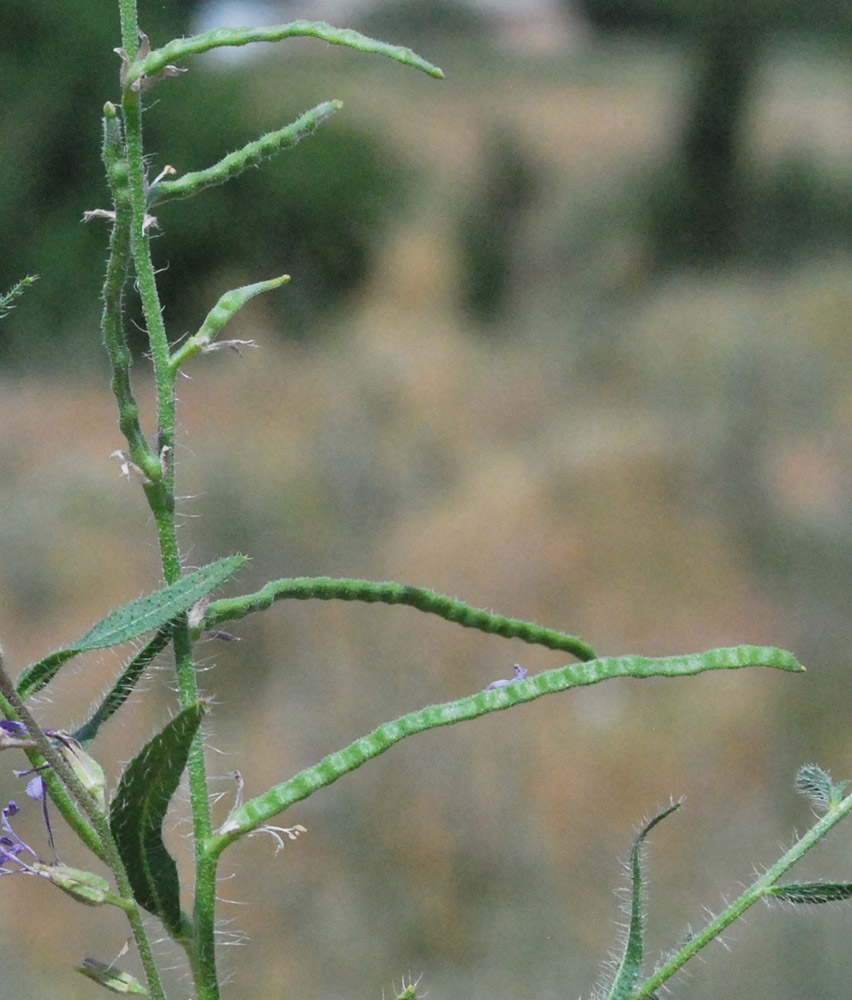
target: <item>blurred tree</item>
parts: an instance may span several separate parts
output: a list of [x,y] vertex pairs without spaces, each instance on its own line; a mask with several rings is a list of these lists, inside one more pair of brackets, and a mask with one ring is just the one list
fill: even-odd
[[[99,292],[106,253],[106,227],[96,221],[81,225],[83,210],[104,206],[107,187],[98,167],[100,138],[97,120],[105,100],[118,101],[118,59],[112,50],[120,41],[117,11],[112,4],[68,4],[61,0],[4,0],[0,5],[0,142],[4,151],[0,164],[0,286],[6,287],[26,272],[42,276],[36,291],[2,326],[0,348],[7,364],[56,361],[67,368],[78,349],[98,350]],[[165,234],[156,249],[169,328],[176,336],[197,327],[212,302],[234,279],[254,280],[287,270],[295,279],[276,305],[288,334],[303,332],[314,317],[335,306],[362,281],[404,178],[374,138],[332,121],[305,145],[286,152],[263,171],[253,171],[231,184],[204,193],[190,208],[179,202],[158,210]],[[149,148],[155,151],[154,173],[170,162],[181,172],[205,167],[248,141],[295,118],[304,107],[274,107],[269,115],[257,115],[251,72],[233,75],[195,60],[188,74],[168,84],[181,90],[164,101],[152,90],[145,121]],[[141,4],[141,20],[154,45],[190,32],[195,4],[189,0]]]
[[652,201],[652,236],[656,259],[660,264],[714,262],[738,253],[749,238],[742,230],[741,219],[754,216],[747,184],[738,157],[743,119],[747,106],[751,81],[767,41],[782,34],[804,34],[833,39],[852,36],[852,6],[845,0],[813,0],[805,5],[794,0],[662,0],[562,0],[573,9],[580,8],[591,24],[602,32],[664,34],[687,44],[694,53],[695,70],[685,109],[678,150]]
[[501,130],[495,130],[487,137],[481,159],[483,165],[476,189],[458,223],[458,235],[460,262],[461,302],[467,313],[480,323],[489,324],[501,315],[511,294],[518,247],[519,229],[535,192],[537,181],[533,167],[514,135]]

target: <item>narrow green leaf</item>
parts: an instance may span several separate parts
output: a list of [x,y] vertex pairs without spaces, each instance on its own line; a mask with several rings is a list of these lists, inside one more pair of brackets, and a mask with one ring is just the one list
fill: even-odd
[[641,853],[644,841],[648,834],[655,826],[679,807],[681,803],[677,802],[656,816],[643,827],[633,844],[630,865],[632,882],[630,916],[624,947],[624,953],[615,974],[612,985],[606,1000],[629,1000],[640,973],[644,954],[644,924],[643,909],[644,883]]
[[406,737],[438,727],[452,725],[575,687],[589,685],[617,677],[688,676],[709,670],[767,666],[794,671],[804,669],[789,652],[773,647],[740,646],[712,650],[705,653],[655,659],[635,656],[605,658],[576,663],[523,678],[495,689],[487,689],[455,701],[429,706],[391,721],[264,793],[248,801],[232,812],[211,842],[211,851],[220,852],[230,843],[257,828],[288,808],[387,750]]
[[25,290],[37,280],[38,275],[29,275],[16,282],[6,293],[0,294],[0,319],[5,318],[15,305],[17,299],[23,294]]
[[217,625],[269,607],[278,600],[340,600],[410,606],[422,612],[436,615],[461,626],[508,638],[517,638],[526,642],[569,653],[582,660],[591,660],[595,654],[591,647],[578,638],[557,630],[545,628],[534,623],[506,617],[474,607],[466,603],[424,588],[391,582],[378,582],[360,579],[338,579],[326,577],[309,577],[284,579],[271,582],[254,594],[211,602],[206,611],[203,628],[213,628]]
[[199,702],[185,709],[151,740],[129,764],[122,775],[110,812],[110,828],[125,866],[137,902],[150,912],[158,916],[173,936],[180,936],[183,930],[180,903],[180,888],[176,863],[167,850],[162,838],[162,826],[169,803],[177,787],[186,764],[191,744],[205,711],[204,704]]
[[188,574],[172,585],[118,608],[96,625],[81,639],[72,646],[54,653],[24,671],[18,683],[17,690],[22,699],[28,698],[49,683],[64,663],[82,652],[117,645],[137,638],[148,632],[159,629],[190,608],[226,580],[245,563],[247,557],[236,555],[221,559],[195,572]]
[[442,71],[409,49],[370,38],[352,29],[340,29],[323,22],[300,20],[286,24],[257,28],[214,29],[201,34],[173,40],[130,66],[126,76],[126,86],[141,87],[143,79],[155,77],[174,61],[222,47],[237,47],[257,42],[276,42],[292,37],[312,37],[334,45],[341,45],[361,52],[379,54],[422,71],[435,78],[443,78]]
[[765,895],[788,902],[793,903],[817,904],[844,901],[852,899],[852,883],[816,882],[812,883],[796,883],[770,887]]
[[144,671],[158,654],[168,645],[171,637],[171,629],[164,625],[140,652],[130,659],[120,676],[87,722],[78,728],[71,736],[86,748],[93,741],[100,727],[104,723],[126,702]]

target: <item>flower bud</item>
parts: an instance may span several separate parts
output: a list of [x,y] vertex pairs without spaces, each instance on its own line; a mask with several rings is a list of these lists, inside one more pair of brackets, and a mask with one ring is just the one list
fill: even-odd
[[117,898],[111,891],[107,879],[93,873],[59,864],[46,864],[38,862],[31,865],[36,873],[47,878],[54,884],[77,900],[88,905],[98,905],[115,902]]
[[80,782],[93,797],[103,812],[107,812],[106,795],[106,783],[104,773],[102,769],[95,759],[85,752],[79,742],[66,733],[56,733],[57,748]]

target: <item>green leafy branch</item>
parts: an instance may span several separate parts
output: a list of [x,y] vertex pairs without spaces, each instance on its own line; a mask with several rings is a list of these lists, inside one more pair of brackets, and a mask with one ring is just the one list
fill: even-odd
[[[848,782],[834,785],[827,772],[813,765],[806,765],[797,774],[797,788],[823,808],[825,813],[782,857],[751,883],[739,897],[697,934],[690,934],[686,943],[638,987],[644,951],[643,880],[641,861],[641,846],[650,830],[677,809],[680,803],[674,804],[644,826],[634,842],[631,854],[632,885],[629,923],[622,956],[606,995],[606,1000],[644,1000],[650,998],[690,960],[761,899],[811,905],[852,900],[852,882],[817,882],[777,885],[778,880],[834,827],[852,811],[852,795],[842,797]],[[814,781],[820,788],[814,795]]]

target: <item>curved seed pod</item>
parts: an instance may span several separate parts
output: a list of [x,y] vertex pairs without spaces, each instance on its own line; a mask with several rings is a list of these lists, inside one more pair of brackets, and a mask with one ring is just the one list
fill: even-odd
[[473,607],[463,602],[427,589],[391,582],[377,582],[359,579],[337,579],[326,577],[284,579],[271,582],[254,594],[211,602],[205,616],[203,627],[209,629],[222,622],[237,619],[255,611],[264,610],[280,599],[344,600],[410,606],[422,612],[436,615],[461,626],[508,638],[517,638],[526,642],[569,653],[582,660],[591,660],[595,651],[580,639],[554,629],[547,629],[533,623],[506,617]]
[[187,340],[182,347],[174,352],[169,361],[170,371],[175,372],[184,361],[200,352],[210,350],[212,341],[218,333],[246,302],[257,295],[269,290],[279,287],[290,280],[289,275],[283,275],[275,278],[241,287],[224,293],[210,311],[198,332]]
[[422,71],[435,78],[443,78],[442,71],[409,49],[370,38],[352,29],[340,29],[323,22],[299,20],[287,24],[257,28],[214,29],[201,34],[173,40],[126,67],[122,84],[134,89],[143,78],[156,76],[174,61],[222,47],[236,47],[258,42],[276,42],[291,37],[312,37],[334,45],[341,45],[361,52],[379,54]]
[[426,707],[383,725],[341,750],[326,757],[317,764],[302,771],[291,779],[248,801],[233,811],[208,844],[208,849],[216,855],[233,841],[257,828],[279,813],[382,753],[404,738],[429,729],[457,723],[534,700],[544,695],[617,677],[686,676],[717,669],[736,669],[751,666],[765,666],[792,671],[804,669],[789,652],[773,647],[739,646],[712,650],[705,653],[655,659],[638,656],[610,657],[572,664],[518,680],[505,687],[486,690],[455,701]]
[[188,197],[208,188],[221,184],[282,150],[293,146],[312,133],[326,120],[342,107],[342,102],[334,100],[324,102],[303,114],[292,123],[276,131],[270,132],[247,144],[241,149],[229,154],[212,166],[203,170],[186,173],[177,180],[153,182],[149,190],[149,205],[168,200]]

